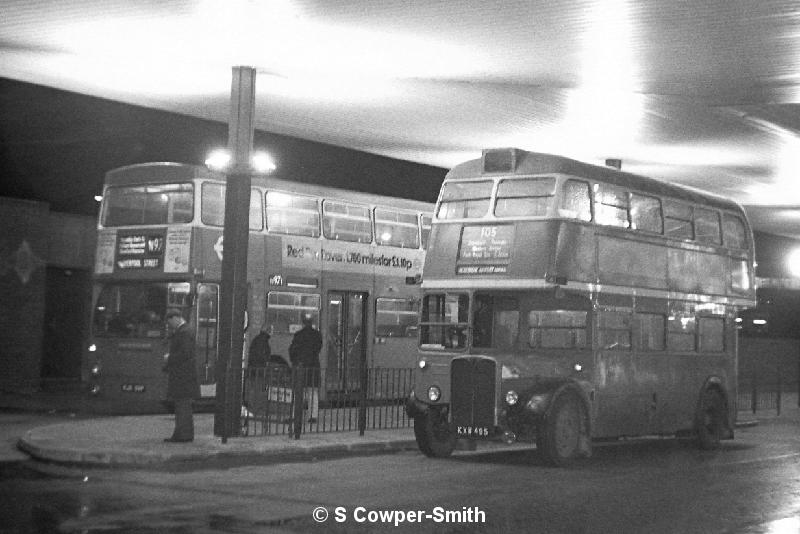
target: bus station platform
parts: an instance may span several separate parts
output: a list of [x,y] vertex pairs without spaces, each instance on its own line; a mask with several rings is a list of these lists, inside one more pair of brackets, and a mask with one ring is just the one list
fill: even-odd
[[163,440],[172,434],[175,419],[169,414],[157,415],[110,417],[78,420],[44,426],[29,430],[18,440],[18,448],[32,457],[39,464],[72,468],[129,468],[189,470],[211,469],[239,465],[253,465],[315,460],[349,456],[380,454],[417,449],[412,428],[373,430],[367,430],[362,437],[358,431],[305,433],[297,440],[287,435],[246,436],[228,438],[225,443],[213,433],[214,415],[201,413],[194,416],[195,440],[188,443],[168,443]]
[[[244,465],[257,465],[329,459],[339,457],[383,454],[417,449],[412,428],[373,430],[367,430],[362,437],[358,431],[305,433],[298,439],[285,435],[250,436],[228,438],[226,443],[213,434],[213,414],[195,414],[195,441],[187,443],[168,443],[163,440],[171,434],[173,427],[173,416],[166,414],[161,415],[127,416],[82,419],[34,428],[25,433],[18,441],[18,448],[35,460],[35,468],[58,472],[62,470],[72,474],[76,470],[103,468],[148,469],[174,471],[187,471],[223,468]],[[756,414],[740,412],[736,427],[756,426],[759,419],[776,417],[775,411]],[[795,407],[784,411],[783,417],[791,418],[800,415],[800,411]]]

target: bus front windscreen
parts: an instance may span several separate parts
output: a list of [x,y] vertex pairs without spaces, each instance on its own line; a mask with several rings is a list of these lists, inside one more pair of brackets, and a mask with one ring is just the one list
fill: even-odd
[[102,222],[103,226],[151,225],[160,224],[185,223],[190,222],[193,217],[193,186],[189,183],[184,184],[168,184],[137,186],[121,186],[109,187],[104,194]]
[[181,309],[185,308],[189,302],[190,283],[186,282],[135,282],[131,283],[107,283],[101,290],[94,308],[93,330],[95,335],[102,337],[110,336],[119,337],[162,337],[165,333],[165,323],[164,319],[167,309],[173,307]]

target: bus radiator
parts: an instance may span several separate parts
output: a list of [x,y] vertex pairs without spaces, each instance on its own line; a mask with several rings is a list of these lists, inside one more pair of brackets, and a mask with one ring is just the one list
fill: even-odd
[[451,366],[451,407],[452,421],[460,437],[487,437],[493,433],[495,424],[494,418],[496,393],[495,388],[496,364],[494,360],[484,358],[467,357],[454,359]]

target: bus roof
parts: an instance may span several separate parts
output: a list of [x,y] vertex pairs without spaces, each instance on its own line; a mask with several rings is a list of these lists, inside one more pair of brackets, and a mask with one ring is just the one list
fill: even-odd
[[[484,177],[489,178],[499,176],[540,174],[545,173],[559,173],[629,188],[642,192],[661,196],[743,213],[743,208],[735,201],[697,190],[664,182],[651,178],[618,170],[614,168],[589,164],[562,156],[526,151],[514,148],[485,149],[482,157],[456,165],[446,174],[445,181]],[[505,156],[506,168],[490,172],[484,172],[486,158],[487,154]]]
[[[252,186],[262,188],[334,199],[341,201],[365,204],[376,204],[423,212],[432,214],[434,207],[433,203],[397,197],[369,193],[299,182],[272,176],[254,175],[252,179]],[[120,167],[106,172],[105,184],[111,186],[172,183],[197,179],[207,179],[225,182],[227,177],[224,173],[209,170],[206,166],[171,162],[150,162]]]

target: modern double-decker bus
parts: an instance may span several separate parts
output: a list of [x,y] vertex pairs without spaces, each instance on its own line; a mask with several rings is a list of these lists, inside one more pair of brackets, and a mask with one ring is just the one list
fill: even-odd
[[629,436],[695,434],[701,447],[716,448],[720,440],[733,437],[737,384],[736,310],[755,304],[753,235],[743,210],[735,202],[606,167],[596,166],[557,156],[512,149],[485,149],[481,158],[458,165],[447,174],[438,198],[423,275],[418,368],[407,404],[420,450],[431,457],[449,456],[458,440],[530,440],[548,462],[561,466],[591,454],[592,440]]
[[[253,177],[249,213],[247,338],[253,338],[266,323],[272,352],[288,361],[288,347],[305,314],[311,314],[324,339],[320,358],[328,391],[347,392],[357,387],[361,368],[414,368],[421,272],[430,226],[433,204],[297,183],[271,177]],[[91,396],[119,412],[162,411],[167,386],[162,361],[167,348],[164,316],[167,308],[180,308],[196,334],[196,356],[203,397],[210,400],[215,394],[218,325],[226,177],[200,166],[170,163],[149,163],[114,169],[106,174],[99,220],[93,291],[92,335],[88,363]]]

